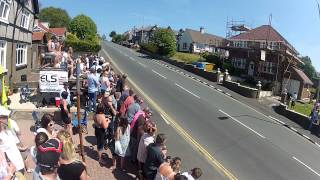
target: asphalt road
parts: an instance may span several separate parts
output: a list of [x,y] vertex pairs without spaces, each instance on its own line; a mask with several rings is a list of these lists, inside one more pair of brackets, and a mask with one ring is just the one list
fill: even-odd
[[[103,45],[102,55],[106,55],[105,50],[118,67],[129,75],[130,79],[134,82],[171,117],[198,143],[227,169],[239,179],[264,179],[268,180],[273,179],[294,179],[301,180],[306,179],[310,180],[315,179],[320,179],[320,169],[319,165],[320,159],[320,148],[285,128],[264,114],[209,87],[158,64],[156,60],[149,59],[127,48],[107,42]],[[186,167],[199,166],[205,170],[205,176],[201,179],[222,179],[217,175],[220,169],[209,164],[210,160],[206,161],[205,158],[192,147],[192,143],[188,144],[178,134],[172,131],[171,124],[167,124],[161,117],[158,121],[161,125],[161,130],[170,130],[170,138],[176,139],[172,146],[172,150],[179,154],[183,154],[184,163]]]

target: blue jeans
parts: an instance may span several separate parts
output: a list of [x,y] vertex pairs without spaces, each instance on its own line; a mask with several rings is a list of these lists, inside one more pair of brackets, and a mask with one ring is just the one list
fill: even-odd
[[96,111],[96,107],[97,97],[97,92],[93,92],[95,93],[88,93],[89,101],[89,111]]

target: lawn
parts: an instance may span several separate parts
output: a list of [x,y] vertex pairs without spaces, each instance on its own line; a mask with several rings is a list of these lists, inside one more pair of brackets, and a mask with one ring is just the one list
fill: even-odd
[[196,62],[200,60],[201,59],[203,58],[200,55],[196,54],[186,53],[180,52],[176,52],[174,56],[172,57],[171,58],[175,60],[184,62],[189,63]]
[[[297,102],[293,110],[302,114],[309,116],[311,112],[313,107],[313,103],[310,104],[308,103],[305,104]],[[291,103],[290,105],[290,109],[292,109],[291,107]]]

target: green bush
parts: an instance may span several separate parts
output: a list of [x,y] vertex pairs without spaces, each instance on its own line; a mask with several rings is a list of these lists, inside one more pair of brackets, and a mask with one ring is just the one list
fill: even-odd
[[225,63],[227,62],[223,63],[221,68],[223,71],[227,69],[230,74],[234,73],[235,69],[232,65],[231,63]]
[[220,54],[214,53],[205,52],[200,55],[205,59],[206,59],[206,62],[213,63],[216,65],[216,68],[220,68],[223,69],[223,62],[219,55]]
[[71,33],[67,33],[67,40],[74,41],[75,41],[79,40],[76,35],[75,35]]
[[155,44],[151,43],[144,43],[146,44],[141,44],[141,48],[144,50],[145,50],[154,54],[158,54],[158,48]]
[[80,52],[95,52],[95,53],[100,51],[101,49],[101,45],[98,43],[89,41],[81,40],[71,40],[67,39],[65,42],[66,46],[70,46],[75,50],[73,51]]

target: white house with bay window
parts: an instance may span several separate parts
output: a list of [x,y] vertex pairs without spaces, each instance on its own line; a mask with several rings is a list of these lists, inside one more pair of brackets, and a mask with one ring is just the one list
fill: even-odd
[[11,86],[19,86],[21,82],[28,81],[28,77],[33,67],[32,58],[32,36],[35,14],[39,14],[39,7],[38,0],[0,0],[0,64],[6,71],[5,82]]

